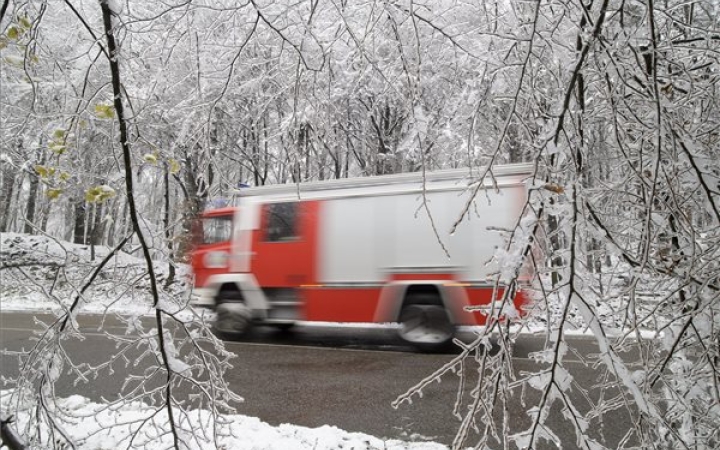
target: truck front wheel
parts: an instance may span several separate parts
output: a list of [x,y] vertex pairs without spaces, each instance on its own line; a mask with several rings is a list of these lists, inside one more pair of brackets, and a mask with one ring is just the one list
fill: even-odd
[[420,350],[429,352],[442,350],[448,347],[454,336],[456,329],[443,305],[435,302],[429,303],[422,301],[411,301],[405,303],[400,313],[399,321],[401,326],[399,333],[401,339]]
[[236,289],[221,289],[216,298],[216,312],[215,329],[218,335],[222,338],[228,338],[239,337],[244,334],[249,330],[251,323],[251,311],[243,301],[241,293]]

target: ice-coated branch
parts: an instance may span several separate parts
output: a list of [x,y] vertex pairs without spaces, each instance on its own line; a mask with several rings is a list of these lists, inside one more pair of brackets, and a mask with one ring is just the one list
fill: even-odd
[[129,139],[124,113],[123,96],[121,86],[119,56],[119,49],[116,43],[113,24],[113,17],[116,12],[111,9],[108,0],[100,0],[103,21],[109,56],[108,60],[111,74],[114,105],[118,123],[125,175],[125,182],[127,198],[132,226],[139,240],[145,260],[149,274],[153,304],[156,308],[155,313],[155,318],[157,330],[158,348],[162,358],[162,362],[167,372],[167,380],[165,390],[165,403],[175,449],[180,450],[180,439],[175,420],[173,406],[171,401],[173,394],[172,383],[174,372],[167,349],[166,337],[164,332],[163,313],[157,306],[160,300],[157,280],[149,247],[145,239],[144,233],[141,228],[134,196],[135,196],[132,176],[133,172]]
[[14,421],[13,416],[7,417],[0,417],[0,442],[10,450],[25,450],[26,446],[22,440],[17,434],[14,429],[10,426]]
[[0,6],[0,24],[4,18],[8,8],[10,0],[4,0],[2,4],[2,6]]
[[584,42],[570,79],[566,89],[560,113],[557,120],[557,126],[554,135],[555,144],[557,144],[565,125],[565,116],[569,108],[576,84],[580,76],[583,65],[592,45],[594,45],[601,33],[607,10],[609,4],[609,0],[603,0],[595,25],[592,32],[592,40]]
[[510,125],[517,111],[520,100],[521,102],[520,94],[524,88],[525,78],[531,67],[529,67],[534,48],[537,26],[537,22],[540,12],[540,5],[538,1],[534,6],[534,16],[531,22],[531,29],[530,36],[527,43],[528,47],[524,55],[523,60],[520,66],[520,72],[512,99],[510,110],[507,115],[499,137],[497,139],[495,148],[491,153],[484,169],[480,171],[479,175],[476,179],[476,186],[470,190],[470,194],[466,203],[460,212],[458,218],[452,226],[450,232],[454,233],[460,224],[469,212],[472,204],[475,200],[480,190],[485,186],[486,177],[490,177],[494,184],[494,178],[492,174],[492,168],[501,151],[503,144],[508,136]]

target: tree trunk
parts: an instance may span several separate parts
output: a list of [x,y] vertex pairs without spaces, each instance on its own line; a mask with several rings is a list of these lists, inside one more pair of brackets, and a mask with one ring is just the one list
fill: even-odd
[[170,180],[168,163],[164,164],[164,208],[163,227],[164,227],[168,250],[168,276],[165,283],[165,288],[167,288],[174,282],[175,274],[175,268],[173,258],[173,234],[170,228]]
[[30,184],[28,196],[27,207],[23,232],[27,234],[32,234],[35,230],[34,223],[35,219],[36,207],[39,184],[39,178],[35,173],[30,176]]
[[123,237],[128,234],[132,228],[129,219],[128,221],[129,207],[129,202],[125,201],[122,208],[122,213],[120,217],[121,222],[121,226],[116,227],[116,231],[120,229]]
[[75,214],[74,226],[73,243],[78,244],[86,244],[86,205],[84,199],[81,199],[77,201],[71,200],[71,204],[74,204],[74,216]]
[[184,258],[187,254],[190,248],[190,238],[193,222],[197,217],[204,207],[207,196],[207,189],[204,189],[204,181],[198,179],[197,175],[199,171],[197,165],[192,162],[193,155],[186,155],[186,166],[184,172],[184,181],[182,185],[185,201],[182,208],[182,238],[179,242],[177,248],[177,256]]
[[39,226],[43,232],[47,232],[47,227],[49,219],[52,209],[52,203],[48,201],[43,201],[41,208],[41,222]]
[[15,177],[10,168],[3,165],[0,175],[2,178],[0,181],[0,198],[3,198],[0,202],[0,232],[5,232],[9,231],[10,225],[10,215],[15,185]]
[[91,248],[91,260],[95,260],[95,245],[102,245],[102,237],[104,229],[102,218],[103,208],[102,204],[94,203],[92,207],[92,226],[88,236],[88,240]]
[[[27,234],[32,234],[36,232],[37,227],[35,224],[38,207],[38,198],[40,191],[40,177],[38,173],[36,173],[34,169],[29,169],[28,173],[30,177],[30,186],[28,195],[27,208],[23,232]],[[44,165],[46,157],[41,153],[37,155],[37,164]]]
[[95,204],[93,209],[94,209],[93,225],[91,235],[91,243],[95,245],[102,245],[102,238],[104,230],[104,222],[102,221],[102,217],[104,212],[104,208],[102,204]]
[[553,287],[557,287],[562,280],[561,271],[564,264],[564,259],[559,254],[560,251],[565,248],[559,221],[558,216],[552,215],[548,215],[547,222],[550,248],[549,248],[551,256],[549,263],[551,270],[551,279]]

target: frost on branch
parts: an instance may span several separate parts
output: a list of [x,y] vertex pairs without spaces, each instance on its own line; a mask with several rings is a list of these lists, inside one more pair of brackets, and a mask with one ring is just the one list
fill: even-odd
[[[597,0],[580,7],[533,3],[503,10],[517,21],[488,21],[489,35],[517,36],[504,47],[512,59],[494,66],[508,75],[491,80],[489,90],[504,94],[493,145],[483,153],[493,163],[519,151],[537,167],[523,214],[538,220],[529,233],[530,250],[518,251],[529,232],[520,222],[505,247],[496,253],[498,286],[518,283],[517,267],[525,263],[532,268],[533,309],[516,329],[489,325],[472,344],[462,344],[462,355],[406,393],[410,396],[430,388],[435,375],[448,375],[462,364],[464,376],[458,377],[458,432],[454,448],[468,444],[483,448],[543,448],[547,444],[569,448],[714,449],[720,447],[720,244],[720,162],[717,157],[718,97],[714,87],[718,81],[717,7],[703,1],[685,9],[676,3],[633,6]],[[539,329],[546,336],[544,348],[532,354],[534,370],[516,371],[512,357],[516,330]],[[604,423],[608,417],[621,418],[624,428],[619,438],[605,432]],[[573,375],[581,365],[597,372],[590,383]],[[575,442],[560,441],[559,426],[575,429]],[[508,420],[509,412],[521,408],[528,412],[527,422]],[[578,344],[572,333],[589,335],[593,350]],[[479,343],[491,338],[498,344],[491,352]],[[492,42],[503,47],[502,39]]]
[[[167,402],[173,405],[176,423],[187,440],[206,444],[215,440],[210,428],[194,421],[188,412],[197,409],[207,410],[206,422],[218,414],[231,412],[242,399],[231,391],[223,378],[232,357],[215,337],[204,317],[186,308],[189,294],[181,285],[160,291],[165,351],[168,357],[167,367],[162,362],[156,325],[147,314],[153,310],[147,269],[142,261],[115,249],[97,248],[102,261],[92,261],[86,247],[41,237],[2,233],[0,261],[11,260],[19,264],[3,270],[3,293],[8,294],[22,288],[23,301],[37,301],[42,297],[53,307],[36,321],[40,328],[23,352],[5,352],[19,362],[20,374],[16,377],[3,376],[4,387],[1,413],[26,418],[12,425],[28,445],[46,448],[54,444],[77,442],[80,436],[67,433],[77,421],[94,422],[95,434],[109,433],[126,436],[125,443],[136,436],[137,443],[172,429],[161,406]],[[104,396],[108,404],[97,405],[90,416],[85,409],[81,415],[68,403],[55,401],[68,384],[79,389],[101,390],[104,385],[118,386],[115,391]],[[108,349],[103,360],[93,362],[88,360],[83,333],[77,322],[80,314],[86,312],[105,315],[99,330],[105,338],[92,341]],[[127,421],[114,421],[112,412],[134,403],[153,413]],[[167,385],[182,390],[182,394],[165,395]],[[31,274],[42,275],[41,281],[28,285]],[[160,276],[167,265],[157,264]],[[117,375],[129,371],[129,377]],[[111,324],[119,320],[120,328]],[[56,265],[45,265],[52,260]]]

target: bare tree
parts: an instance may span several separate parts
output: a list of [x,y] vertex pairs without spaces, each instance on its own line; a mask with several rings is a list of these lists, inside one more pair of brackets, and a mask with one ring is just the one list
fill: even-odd
[[[131,400],[148,401],[155,410],[152,420],[140,419],[132,423],[109,423],[106,428],[121,428],[129,431],[127,439],[129,446],[149,433],[156,435],[170,434],[174,448],[185,448],[193,442],[200,444],[217,442],[216,431],[201,430],[187,418],[187,406],[209,408],[215,417],[219,412],[232,410],[234,403],[240,400],[228,387],[223,378],[230,357],[202,321],[184,319],[177,315],[189,299],[161,289],[146,233],[139,216],[132,150],[134,138],[126,113],[128,99],[122,81],[123,54],[116,36],[121,26],[120,11],[106,1],[100,1],[102,28],[97,42],[109,66],[109,87],[113,104],[105,109],[107,115],[116,118],[117,129],[113,136],[119,140],[121,166],[132,233],[124,237],[100,262],[92,264],[81,285],[73,288],[74,294],[69,300],[60,292],[46,292],[61,308],[54,320],[44,326],[31,350],[17,354],[22,368],[19,376],[13,380],[14,390],[8,403],[15,412],[32,411],[20,434],[29,447],[74,446],[74,438],[65,431],[65,424],[73,419],[73,413],[60,408],[55,401],[55,384],[63,377],[73,377],[77,382],[84,383],[104,372],[111,373],[115,365],[131,361],[140,371],[127,379],[118,398],[106,406],[110,409]],[[106,337],[116,344],[114,353],[98,365],[89,364],[68,350],[68,342],[83,337],[75,320],[86,301],[86,294],[109,263],[134,235],[138,239],[145,263],[142,273],[133,275],[134,280],[147,278],[154,311],[154,322],[148,326],[140,323],[136,317],[122,317],[136,331],[127,335],[118,335],[108,332]],[[85,18],[69,4],[79,20],[85,24]],[[3,415],[3,440],[9,424]],[[176,390],[180,387],[189,391],[190,395],[182,396]],[[14,268],[31,280],[19,265]],[[69,263],[62,260],[56,266],[65,267]],[[65,280],[72,284],[75,280]]]
[[[594,2],[560,5],[517,3],[508,10],[501,6],[506,22],[486,30],[507,53],[506,72],[513,75],[493,91],[510,91],[504,110],[505,123],[495,138],[494,150],[487,154],[491,162],[502,160],[505,142],[519,140],[532,148],[537,171],[530,183],[530,194],[524,218],[510,235],[506,252],[527,257],[534,267],[535,306],[529,315],[547,314],[546,348],[534,355],[539,369],[529,374],[513,371],[511,353],[514,332],[496,320],[519,285],[521,267],[498,255],[498,262],[506,268],[497,280],[506,287],[485,331],[457,358],[398,399],[398,404],[414,396],[438,377],[478,361],[479,377],[468,398],[460,382],[457,410],[460,425],[454,448],[468,444],[473,429],[477,430],[476,447],[542,448],[542,441],[561,444],[548,418],[559,409],[568,425],[576,430],[576,442],[561,443],[579,448],[677,448],[710,449],[720,444],[718,341],[717,231],[720,227],[717,162],[708,160],[716,143],[708,135],[718,119],[716,92],[717,41],[716,5],[709,2],[690,6]],[[591,331],[598,349],[597,355],[581,355],[585,364],[599,368],[596,391],[574,379],[572,367],[563,360],[574,349],[564,332],[577,327]],[[600,431],[606,414],[624,414],[629,418],[627,434],[618,442],[608,443]],[[531,421],[524,425],[509,424],[505,417],[514,397],[523,398]],[[532,247],[544,242],[550,267],[534,256]],[[575,46],[563,45],[563,37],[576,33]],[[498,337],[499,351],[490,351],[489,338]],[[601,265],[587,263],[599,253],[604,254]],[[492,176],[492,165],[487,165],[481,176]],[[635,352],[639,359],[627,360],[627,351]]]

